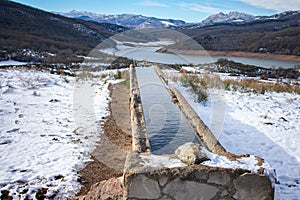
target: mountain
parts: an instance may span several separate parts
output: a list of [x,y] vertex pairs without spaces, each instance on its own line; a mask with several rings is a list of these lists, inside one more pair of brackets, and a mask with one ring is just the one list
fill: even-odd
[[[300,56],[300,11],[289,11],[270,16],[255,17],[252,21],[246,22],[246,21],[237,23],[233,22],[223,22],[207,25],[201,25],[197,24],[190,26],[180,27],[179,31],[189,36],[199,43],[205,50],[220,51],[236,51],[260,53],[267,53],[289,55],[295,55]],[[168,47],[162,51],[167,51],[167,48],[172,49],[190,50],[194,47],[184,43],[180,44],[179,43]]]
[[236,23],[249,22],[254,20],[255,18],[254,16],[249,14],[237,12],[230,12],[227,14],[225,14],[221,12],[220,13],[213,15],[210,16],[201,22],[201,25],[210,25],[218,23]]
[[59,15],[47,12],[7,0],[0,0],[0,60],[4,60],[10,58],[27,61],[38,60],[44,60],[46,56],[55,58],[71,59],[67,57],[78,55],[85,55],[102,41],[117,33],[127,30],[126,28],[116,25],[105,23],[101,23],[69,18]]
[[229,14],[225,14],[222,12],[210,16],[198,23],[191,24],[187,24],[184,28],[183,26],[182,29],[188,28],[191,29],[203,27],[208,26],[224,24],[229,24],[238,25],[245,24],[253,22],[255,23],[256,22],[261,23],[265,21],[268,22],[268,21],[281,20],[287,18],[291,18],[296,17],[293,15],[298,15],[300,11],[298,10],[296,11],[288,11],[269,16],[256,16],[245,13],[237,12],[238,11],[232,12],[227,13]]
[[167,19],[161,19],[153,17],[148,17],[140,15],[126,14],[111,15],[97,14],[90,12],[73,10],[67,13],[56,13],[67,17],[83,19],[83,20],[90,21],[102,22],[120,25],[121,26],[139,28],[161,28],[173,26],[183,26],[187,24],[186,22],[181,20]]

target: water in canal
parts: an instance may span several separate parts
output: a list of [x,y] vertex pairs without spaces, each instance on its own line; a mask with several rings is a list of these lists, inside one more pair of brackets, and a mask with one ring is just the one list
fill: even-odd
[[173,154],[178,147],[183,144],[189,142],[199,142],[194,130],[188,122],[186,118],[179,108],[176,104],[172,103],[171,97],[167,89],[163,85],[161,81],[152,67],[142,68],[144,67],[137,67],[136,71],[141,97],[145,119],[147,131],[151,148],[151,153],[160,155],[163,154]]

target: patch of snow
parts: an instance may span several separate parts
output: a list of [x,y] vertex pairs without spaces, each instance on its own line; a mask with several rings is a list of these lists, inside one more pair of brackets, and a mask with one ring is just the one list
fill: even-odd
[[0,61],[0,66],[8,66],[13,65],[16,66],[29,64],[25,62],[21,62],[12,60],[8,60],[6,61]]
[[142,158],[143,162],[141,164],[144,166],[157,167],[161,168],[164,167],[169,168],[182,167],[187,166],[187,165],[183,163],[180,159],[176,158],[171,158],[167,156],[162,156],[150,154],[151,155],[138,155]]
[[194,67],[183,66],[182,69],[188,71],[186,72],[190,72],[195,73],[199,71]]
[[168,21],[161,20],[163,21],[159,21],[167,27],[172,26],[177,26],[175,24]]
[[236,20],[231,21],[233,22],[244,22],[246,20],[240,19],[236,19]]
[[268,175],[269,175],[270,178],[273,184],[275,183],[276,175],[276,174],[275,170],[271,167],[269,163],[264,162],[261,166],[258,165],[258,161],[254,155],[249,155],[251,156],[247,157],[238,158],[234,161],[229,160],[227,157],[214,154],[206,150],[205,149],[205,154],[207,155],[210,160],[200,163],[203,165],[226,168],[239,169],[246,169],[254,173],[259,173],[259,170],[261,167],[264,168],[264,173]]
[[55,57],[56,55],[57,54],[51,53],[46,53],[50,56]]
[[279,19],[280,16],[272,16],[265,19],[271,20],[274,20]]
[[104,49],[100,49],[100,53],[101,52],[111,55],[114,55],[115,53],[115,52],[119,51],[115,48],[108,48]]
[[[120,69],[113,69],[109,70],[95,71],[86,71],[89,73],[93,75],[93,76],[97,76],[106,75],[109,77],[104,78],[103,81],[108,81],[108,80],[113,84],[115,84],[120,81],[124,81],[122,79],[118,80],[114,80],[114,78],[112,78],[115,74],[116,76],[118,72],[123,72],[128,71],[129,68],[124,68]],[[76,74],[78,75],[82,73],[81,71],[77,71]]]

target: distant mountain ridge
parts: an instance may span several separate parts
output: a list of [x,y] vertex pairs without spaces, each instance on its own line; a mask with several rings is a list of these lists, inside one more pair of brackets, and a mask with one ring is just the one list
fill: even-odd
[[161,19],[153,17],[147,17],[142,15],[126,14],[109,15],[92,13],[93,12],[80,11],[72,10],[72,11],[65,13],[56,13],[67,17],[82,19],[88,21],[92,21],[109,23],[127,27],[142,28],[163,28],[173,26],[183,26],[187,24],[186,22],[182,20],[166,19]]
[[221,24],[239,24],[248,23],[256,21],[269,20],[274,20],[289,14],[290,13],[299,13],[300,11],[288,11],[281,13],[269,16],[256,16],[249,14],[236,11],[233,11],[226,14],[226,13],[221,12],[210,16],[200,22],[190,23],[186,22],[182,20],[168,19],[162,19],[153,17],[149,17],[141,15],[129,14],[120,14],[112,15],[100,14],[84,11],[78,11],[74,10],[65,13],[63,12],[56,13],[67,17],[74,18],[82,19],[88,21],[94,21],[104,23],[109,23],[127,27],[132,28],[169,28],[167,27],[182,28],[189,27],[194,28],[212,25]]
[[288,18],[292,18],[292,17],[300,14],[300,13],[299,9],[295,11],[287,11],[269,16],[256,16],[245,13],[237,12],[230,12],[227,14],[225,14],[221,12],[217,14],[212,15],[203,20],[202,22],[189,25],[186,27],[192,28],[196,28],[213,25],[224,24],[229,24],[238,25],[250,23],[263,22],[269,21],[284,20]]
[[210,16],[201,22],[201,24],[206,25],[218,23],[233,23],[235,22],[239,23],[244,22],[249,22],[254,20],[255,18],[255,16],[249,14],[237,12],[230,12],[227,14],[222,13],[224,12],[220,12],[220,13],[213,15]]

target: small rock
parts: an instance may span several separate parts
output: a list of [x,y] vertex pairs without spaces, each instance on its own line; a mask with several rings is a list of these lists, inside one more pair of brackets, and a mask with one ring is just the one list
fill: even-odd
[[191,143],[187,143],[179,147],[175,152],[175,153],[180,160],[185,163],[189,165],[195,164],[199,164],[203,162],[204,161],[209,160],[209,159],[206,154],[202,151],[202,148],[200,144],[195,144],[197,143],[189,142]]
[[48,188],[40,188],[36,193],[35,197],[36,197],[37,200],[44,200],[46,197],[46,193],[47,195]]
[[264,125],[273,125],[275,123],[269,122],[265,122]]
[[35,91],[33,92],[33,96],[40,96],[40,94]]
[[62,175],[57,175],[55,176],[54,177],[55,180],[63,179],[65,177]]
[[20,130],[20,128],[16,128],[12,129],[5,132],[10,133],[16,132]]
[[280,117],[279,119],[285,122],[288,122],[288,120],[283,117]]
[[13,198],[9,195],[9,191],[7,190],[1,190],[1,194],[0,199],[7,200],[12,200]]
[[56,99],[52,99],[48,102],[54,103],[57,102],[60,102],[60,100]]

